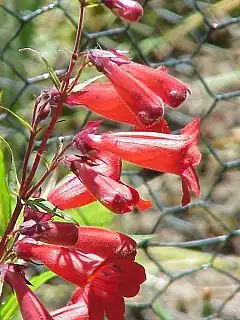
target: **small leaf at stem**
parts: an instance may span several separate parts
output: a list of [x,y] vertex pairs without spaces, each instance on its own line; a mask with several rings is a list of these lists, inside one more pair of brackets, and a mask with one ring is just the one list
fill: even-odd
[[0,107],[0,108],[8,112],[15,117],[18,121],[32,132],[33,130],[32,126],[26,121],[21,117],[9,109],[5,107],[1,106]]
[[31,48],[24,48],[19,50],[20,51],[30,51],[37,54],[41,59],[45,65],[53,83],[57,89],[59,89],[61,85],[61,84],[58,77],[56,73],[49,63],[47,59],[39,52]]
[[9,153],[10,157],[10,167],[7,177],[8,175],[8,180],[7,178],[8,184],[9,191],[16,195],[18,194],[20,188],[20,184],[17,176],[17,172],[15,163],[14,156],[12,150],[10,146],[4,138],[0,136],[0,145],[1,147],[1,142],[5,145]]
[[11,199],[9,190],[7,186],[6,179],[6,175],[4,161],[4,155],[1,149],[0,150],[0,222],[1,220],[0,227],[0,234],[2,235],[4,232],[10,218],[11,214]]
[[69,221],[77,225],[78,225],[78,222],[67,213],[59,209],[52,204],[46,200],[42,198],[39,198],[35,199],[30,199],[26,200],[26,202],[32,209],[37,210],[45,211],[61,218],[67,221]]
[[79,84],[75,86],[74,87],[72,91],[75,92],[83,90],[85,87],[99,79],[105,77],[105,75],[98,75],[96,76],[91,78],[87,80],[82,83]]
[[144,244],[146,244],[152,240],[155,236],[155,234],[148,234],[146,235],[127,235],[130,237],[137,243],[138,247],[144,247]]

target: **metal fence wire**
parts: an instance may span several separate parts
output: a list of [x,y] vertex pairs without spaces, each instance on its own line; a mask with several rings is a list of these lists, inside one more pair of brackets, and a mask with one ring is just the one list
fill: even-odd
[[[139,238],[139,260],[146,268],[148,278],[136,299],[127,301],[127,319],[240,319],[240,237],[240,226],[238,190],[240,186],[240,115],[239,111],[240,93],[240,33],[239,0],[202,1],[192,0],[176,0],[168,1],[148,0],[141,4],[145,7],[143,18],[139,22],[130,25],[122,21],[103,8],[95,7],[88,9],[85,18],[84,33],[81,44],[81,50],[88,48],[116,48],[130,51],[135,61],[155,67],[163,64],[169,68],[170,73],[189,84],[193,93],[178,110],[166,110],[166,117],[172,130],[177,130],[193,119],[196,115],[201,115],[201,136],[200,149],[202,153],[202,161],[198,168],[202,193],[201,199],[193,198],[192,203],[184,207],[180,206],[180,187],[179,180],[173,176],[144,170],[138,171],[128,170],[123,173],[125,179],[138,187],[142,195],[153,200],[153,208],[147,213],[134,212],[116,219],[116,223],[124,232],[148,235]],[[0,6],[1,41],[0,48],[0,86],[4,93],[4,105],[28,117],[29,110],[34,95],[51,83],[46,81],[48,77],[37,58],[28,53],[22,53],[17,50],[23,47],[32,47],[49,55],[50,63],[58,68],[57,72],[62,73],[67,65],[68,53],[56,49],[67,49],[73,39],[77,16],[77,2],[71,1],[17,1],[11,0]],[[0,129],[17,137],[26,135],[10,115],[1,114]],[[93,115],[84,113],[82,120],[86,121]],[[20,155],[24,148],[16,144],[16,149]]]

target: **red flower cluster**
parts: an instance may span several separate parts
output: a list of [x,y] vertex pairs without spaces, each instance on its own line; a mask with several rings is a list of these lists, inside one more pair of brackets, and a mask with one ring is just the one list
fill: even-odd
[[105,314],[109,320],[123,319],[124,311],[124,301],[123,297],[133,297],[138,293],[140,286],[146,279],[144,268],[134,261],[136,253],[136,245],[135,241],[123,234],[95,227],[78,227],[69,223],[48,222],[36,223],[36,229],[26,227],[21,230],[24,235],[31,234],[31,238],[25,238],[16,244],[15,249],[18,257],[28,261],[34,260],[39,261],[62,278],[78,286],[67,306],[51,313],[48,313],[36,296],[31,291],[27,286],[24,277],[23,271],[15,266],[7,266],[5,269],[5,279],[12,287],[16,292],[22,314],[24,320],[37,319],[66,319],[71,320],[80,319],[103,320]]
[[163,117],[164,111],[164,104],[176,109],[186,98],[187,94],[191,92],[188,86],[167,73],[166,68],[155,69],[132,62],[127,57],[116,51],[91,50],[88,54],[89,58],[99,71],[104,73],[110,81],[110,82],[88,84],[84,89],[77,91],[73,91],[67,98],[66,103],[71,106],[76,105],[85,105],[91,110],[106,118],[113,120],[131,124],[135,126],[140,130],[170,133],[168,126]]
[[[132,124],[136,126],[139,132],[107,133],[97,137],[87,129],[84,134],[80,134],[75,140],[81,151],[86,153],[91,152],[95,149],[95,153],[109,152],[123,159],[146,168],[175,174],[181,176],[183,193],[182,204],[186,206],[190,201],[190,189],[199,197],[200,193],[199,181],[194,168],[200,161],[201,155],[197,147],[199,137],[200,119],[198,118],[181,130],[180,135],[172,135],[164,118],[164,108],[165,104],[172,108],[179,107],[191,91],[187,85],[169,75],[164,67],[156,70],[133,62],[120,52],[116,51],[90,50],[87,56],[100,72],[103,72],[110,81],[105,83],[93,83],[79,91],[71,92],[66,101],[69,105],[84,104],[90,109],[97,112],[107,118]],[[101,189],[96,184],[98,179],[94,183],[88,168],[89,173],[84,181],[83,172],[81,179],[88,187],[89,191],[96,194],[96,186],[98,190],[97,200],[102,198]]]
[[[200,161],[201,155],[197,147],[199,137],[200,121],[198,117],[182,129],[178,135],[171,134],[164,116],[165,105],[175,109],[185,100],[190,90],[187,85],[168,74],[165,68],[155,69],[134,63],[118,51],[91,50],[87,52],[87,57],[92,64],[110,80],[104,83],[91,83],[81,90],[76,90],[64,95],[66,103],[71,106],[83,104],[92,110],[107,118],[133,125],[138,131],[96,134],[101,122],[89,122],[82,131],[76,134],[68,148],[72,153],[62,155],[60,159],[71,171],[48,195],[47,200],[62,210],[72,208],[80,207],[95,201],[100,201],[105,207],[118,214],[130,212],[136,207],[143,211],[151,206],[151,201],[143,200],[134,188],[125,184],[121,180],[122,158],[137,165],[154,170],[175,174],[181,178],[183,192],[182,205],[190,203],[190,190],[199,196],[200,189],[195,167]],[[52,215],[36,211],[26,206],[24,212],[24,222],[18,230],[24,237],[15,243],[15,250],[17,257],[29,261],[39,261],[62,278],[78,287],[75,291],[67,306],[49,313],[26,284],[23,268],[13,265],[4,265],[3,272],[5,279],[16,292],[22,314],[24,320],[36,319],[73,320],[103,320],[105,315],[108,320],[124,320],[124,297],[133,297],[138,293],[140,286],[146,279],[144,268],[135,262],[136,244],[131,238],[123,234],[95,227],[79,227],[70,223],[51,222]],[[131,0],[121,1],[124,6],[120,6],[118,1],[105,1],[106,5],[128,20],[135,19],[139,16],[138,5]],[[126,8],[131,7],[135,8],[130,15]]]

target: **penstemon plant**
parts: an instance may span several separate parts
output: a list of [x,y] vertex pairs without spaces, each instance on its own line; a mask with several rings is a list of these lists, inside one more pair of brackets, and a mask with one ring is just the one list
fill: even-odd
[[[137,295],[141,285],[146,279],[144,267],[135,262],[136,250],[137,246],[135,241],[126,235],[103,228],[80,226],[72,222],[58,222],[54,220],[55,214],[67,219],[64,210],[79,207],[97,201],[114,213],[124,214],[136,209],[145,210],[151,207],[151,201],[142,199],[136,189],[120,181],[122,158],[145,168],[175,174],[181,178],[183,195],[182,206],[190,203],[190,190],[200,197],[199,181],[194,167],[200,162],[201,155],[197,147],[199,136],[200,119],[198,117],[182,129],[178,135],[171,133],[164,116],[164,107],[178,108],[191,92],[187,85],[170,75],[164,66],[156,69],[133,62],[125,53],[117,50],[105,50],[95,49],[79,52],[79,47],[83,25],[84,12],[89,4],[82,0],[79,3],[79,18],[74,47],[67,72],[59,78],[43,57],[54,85],[52,89],[42,91],[36,100],[33,109],[31,124],[26,124],[30,132],[29,142],[24,160],[19,188],[14,191],[17,195],[16,205],[0,243],[1,269],[2,282],[7,283],[15,291],[21,313],[24,320],[36,319],[75,320],[80,319],[101,320],[105,317],[110,320],[124,319],[124,297],[133,297]],[[65,104],[70,108],[82,105],[108,119],[132,125],[132,131],[126,132],[96,134],[102,121],[88,122],[82,130],[76,134],[70,143],[63,142],[47,168],[36,183],[36,178],[43,156],[47,151],[47,145]],[[26,267],[34,261],[39,261],[54,273],[77,287],[67,305],[60,309],[49,312],[30,288],[25,273]],[[141,17],[143,10],[139,4],[131,0],[103,0],[102,4],[109,8],[116,15],[131,22],[136,21]],[[71,172],[58,183],[45,199],[41,196],[41,186],[60,164],[64,164]],[[107,78],[107,82],[97,82],[99,77],[80,83],[81,72],[88,67],[95,68]],[[37,136],[41,132],[45,133],[32,162],[30,160]],[[24,221],[20,224],[16,224],[21,214]],[[19,263],[24,260],[24,265]]]

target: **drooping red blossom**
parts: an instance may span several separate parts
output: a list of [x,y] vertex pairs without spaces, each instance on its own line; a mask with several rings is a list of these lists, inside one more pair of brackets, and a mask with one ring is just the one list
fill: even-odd
[[[129,124],[133,125],[139,129],[146,130],[145,126],[137,120],[136,116],[130,109],[126,103],[122,100],[112,84],[109,82],[105,82],[103,83],[92,83],[88,85],[83,89],[78,91],[72,92],[67,98],[66,103],[70,106],[79,105],[83,105],[92,111],[97,113],[105,118],[115,121]],[[154,125],[147,129],[157,132],[170,133],[166,120],[162,118]]]
[[[136,89],[137,84],[141,83],[141,88],[146,87],[148,88],[148,93],[152,93],[152,98],[145,107],[149,107],[148,114],[154,115],[154,109],[156,112],[156,104],[154,108],[156,101],[155,96],[159,97],[164,103],[173,108],[179,107],[181,103],[185,100],[188,94],[192,94],[190,88],[183,82],[168,74],[167,69],[162,66],[156,69],[133,62],[120,52],[116,50],[105,51],[103,50],[90,50],[88,56],[91,61],[99,71],[104,73],[112,83],[121,98],[128,106],[132,112],[141,112],[141,107],[138,107],[139,100],[135,98],[139,96],[139,90]],[[142,103],[142,108],[144,108],[145,99]],[[140,97],[146,97],[144,93]],[[127,77],[126,73],[130,76],[132,77]],[[131,79],[138,80],[135,82]],[[135,101],[135,108],[133,105]],[[133,91],[131,95],[131,90]],[[151,109],[149,106],[150,103]]]
[[120,17],[130,22],[134,22],[138,20],[139,20],[143,13],[143,9],[139,3],[135,1],[129,0],[102,0],[102,3],[112,11],[115,15]]
[[162,98],[158,96],[144,84],[140,81],[127,72],[120,68],[120,65],[125,64],[129,64],[131,63],[124,58],[126,57],[120,58],[112,52],[105,52],[101,50],[90,50],[88,56],[90,60],[96,67],[99,71],[104,73],[111,82],[122,100],[126,103],[129,108],[135,115],[140,125],[143,125],[147,127],[150,127],[158,122],[162,119],[164,112],[164,104]]
[[127,58],[127,56],[123,55],[121,51],[117,50],[110,50],[117,58],[113,57],[112,59],[124,70],[140,81],[156,94],[161,97],[165,104],[166,104],[170,107],[175,108],[179,107],[185,100],[188,94],[192,94],[189,86],[178,79],[172,76],[168,73],[168,69],[164,66],[161,66],[155,69],[145,65],[135,63]]
[[161,97],[164,102],[170,107],[175,108],[179,107],[185,100],[188,94],[192,94],[190,88],[183,82],[167,73],[163,68],[154,69],[150,67],[136,63],[132,62],[128,64],[123,64],[119,67],[140,81],[157,95]]
[[198,197],[200,194],[200,190],[198,178],[194,168],[200,161],[201,155],[197,147],[197,145],[199,138],[200,118],[196,118],[192,122],[182,129],[180,135],[165,134],[150,132],[133,132],[111,133],[100,135],[91,134],[85,137],[85,143],[88,143],[92,147],[99,148],[110,152],[114,152],[123,159],[143,167],[159,171],[172,173],[180,176],[182,180],[182,185],[183,193],[182,204],[184,205],[190,202],[190,197],[189,190],[192,190]]
[[[47,320],[54,320],[54,319],[42,304],[38,298],[27,285],[24,273],[23,272],[22,267],[15,265],[4,265],[4,278],[9,285],[13,288],[16,293],[17,298],[21,313],[24,320],[32,320],[36,319]],[[68,318],[62,318],[63,320]]]
[[89,192],[83,183],[79,179],[75,174],[69,174],[59,182],[55,188],[51,192],[46,199],[61,210],[76,208],[89,204],[96,201],[96,200]]
[[82,288],[79,292],[83,295],[75,294],[70,303],[77,303],[84,298],[89,310],[89,318],[92,320],[103,320],[105,312],[109,320],[118,319],[123,319],[124,308],[123,297],[133,297],[138,293],[140,286],[146,279],[144,268],[135,262],[133,257],[129,258],[119,258],[115,256],[105,258],[91,254],[85,254],[75,250],[57,245],[46,244],[41,242],[37,242],[30,239],[26,238],[16,243],[16,252],[19,257],[26,260],[37,260],[41,262],[51,270],[64,279]]
[[87,254],[87,253],[99,255],[105,258],[113,256],[118,257],[127,258],[131,257],[134,258],[136,254],[136,242],[129,237],[121,233],[97,227],[84,227],[77,226],[71,223],[57,222],[40,222],[35,228],[34,232],[32,232],[32,227],[25,226],[20,227],[21,233],[43,242],[65,246],[75,249]]
[[80,299],[84,298],[88,305],[89,311],[90,319],[97,320],[103,319],[104,312],[107,316],[108,320],[123,320],[125,310],[123,297],[133,297],[138,294],[141,285],[146,279],[144,268],[140,265],[128,259],[120,259],[105,265],[94,274],[91,278],[90,284],[86,286],[82,292],[81,288],[76,290],[71,298],[70,302],[75,303]]
[[139,195],[137,191],[133,188],[124,184],[120,180],[117,181],[109,177],[102,174],[95,170],[95,166],[90,164],[79,161],[72,161],[71,168],[77,176],[81,180],[88,190],[93,197],[99,201],[106,207],[110,210],[116,213],[121,214],[133,211],[134,207],[138,204],[139,200]]
[[85,156],[66,156],[64,161],[74,173],[77,177],[70,176],[66,177],[49,195],[47,199],[53,204],[61,209],[78,207],[98,200],[106,207],[112,211],[119,214],[130,212],[137,206],[141,211],[151,207],[151,202],[140,198],[138,192],[133,188],[122,183],[120,179],[122,165],[121,160],[116,154],[103,151],[96,151],[84,143],[84,137],[90,133],[95,132],[100,124],[99,122],[89,122],[83,130],[74,137],[73,144]]

